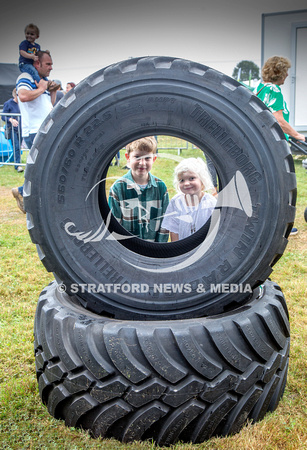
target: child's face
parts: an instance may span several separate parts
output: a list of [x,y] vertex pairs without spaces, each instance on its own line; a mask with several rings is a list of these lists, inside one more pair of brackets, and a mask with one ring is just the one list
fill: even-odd
[[125,154],[127,161],[129,164],[133,175],[137,176],[138,178],[142,178],[148,175],[157,156],[153,153],[142,150],[137,150],[130,152],[130,154],[127,153]]
[[32,43],[34,43],[37,37],[37,36],[34,30],[30,29],[27,29],[25,33],[26,40]]
[[197,174],[191,171],[187,171],[178,175],[179,185],[179,187],[182,193],[186,195],[191,195],[191,196],[195,195],[199,196],[202,192],[203,185]]

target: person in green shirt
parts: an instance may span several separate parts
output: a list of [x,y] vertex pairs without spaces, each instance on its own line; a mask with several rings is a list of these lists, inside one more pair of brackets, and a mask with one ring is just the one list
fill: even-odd
[[264,64],[262,68],[262,80],[255,89],[254,93],[261,99],[274,115],[286,136],[287,140],[289,135],[293,136],[296,139],[303,141],[306,139],[304,135],[296,131],[289,123],[289,111],[281,90],[281,85],[283,85],[288,75],[288,71],[291,66],[289,59],[281,56],[271,56]]
[[149,136],[134,141],[126,146],[126,154],[127,164],[130,168],[129,172],[116,181],[110,188],[108,201],[111,212],[123,227],[132,234],[142,239],[154,242],[168,242],[168,231],[161,228],[162,219],[169,202],[169,198],[166,186],[164,182],[150,173],[151,168],[157,157],[156,153],[157,149],[157,142],[154,136]]
[[[291,136],[298,140],[305,141],[306,139],[304,135],[296,131],[289,123],[289,111],[281,90],[281,85],[283,85],[288,75],[288,71],[291,66],[289,59],[279,56],[271,56],[264,64],[262,68],[262,80],[255,89],[254,92],[265,104],[270,110],[275,117],[284,132],[287,139]],[[297,228],[292,228],[291,235],[295,235],[298,231]]]

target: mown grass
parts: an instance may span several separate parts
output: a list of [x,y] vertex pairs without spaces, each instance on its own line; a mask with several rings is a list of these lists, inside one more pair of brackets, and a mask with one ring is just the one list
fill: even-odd
[[[0,327],[0,449],[103,449],[107,450],[124,449],[149,450],[157,447],[150,442],[138,442],[126,445],[114,440],[93,439],[84,431],[66,427],[64,423],[51,417],[39,397],[35,371],[33,348],[33,324],[37,301],[41,291],[53,278],[52,274],[46,272],[37,255],[35,246],[31,242],[26,227],[26,217],[18,210],[10,189],[23,183],[23,174],[17,174],[12,167],[0,167],[0,194],[1,198],[0,229],[1,262],[0,271],[1,280],[0,293],[1,298]],[[307,202],[306,170],[302,168],[302,157],[296,157],[295,161],[298,184],[297,215],[295,224],[299,231],[298,235],[291,237],[283,257],[277,263],[271,278],[281,286],[287,301],[290,315],[291,331],[291,354],[288,381],[283,398],[275,412],[267,415],[262,421],[253,425],[248,423],[237,435],[224,438],[214,438],[207,442],[197,445],[178,443],[170,448],[175,450],[236,449],[253,450],[302,449],[307,448],[307,380],[306,353],[307,331],[306,297],[307,275],[306,259],[307,249],[307,226],[303,215]],[[172,197],[172,174],[176,161],[163,159],[161,151],[153,172],[167,182]],[[124,157],[122,153],[120,167],[111,167],[109,176],[123,174]],[[183,152],[183,156],[194,155],[198,152],[190,149]],[[178,156],[175,149],[173,155]]]

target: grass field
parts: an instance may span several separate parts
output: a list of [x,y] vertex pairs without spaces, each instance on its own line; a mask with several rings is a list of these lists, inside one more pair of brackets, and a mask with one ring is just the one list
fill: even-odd
[[[35,245],[31,243],[26,227],[26,216],[20,212],[11,193],[11,188],[23,184],[23,175],[16,173],[13,168],[2,166],[0,170],[0,184],[1,206],[0,217],[1,275],[0,347],[0,449],[68,449],[102,449],[106,450],[125,449],[147,450],[157,448],[150,442],[134,443],[125,445],[113,440],[94,440],[84,431],[66,427],[63,422],[51,417],[39,397],[35,371],[33,347],[33,324],[37,301],[41,291],[53,278],[52,274],[46,272],[37,255]],[[291,353],[288,380],[284,396],[275,412],[267,415],[261,422],[253,425],[247,424],[239,434],[225,438],[214,438],[207,442],[197,445],[178,443],[170,448],[178,450],[231,449],[256,450],[307,449],[307,372],[306,353],[307,331],[306,296],[307,280],[307,224],[304,220],[304,210],[307,205],[307,174],[301,163],[303,157],[295,157],[298,186],[297,213],[295,225],[300,231],[297,235],[289,238],[289,243],[283,256],[276,265],[271,278],[280,285],[285,295],[290,313],[291,333]],[[176,164],[177,150],[173,151],[174,161],[165,160],[162,149],[153,172],[165,180],[170,188],[173,170]],[[125,162],[121,154],[121,167],[111,167],[109,176],[115,176],[126,172],[121,168]],[[183,152],[185,157],[196,152],[190,149]],[[175,193],[170,189],[171,196]]]

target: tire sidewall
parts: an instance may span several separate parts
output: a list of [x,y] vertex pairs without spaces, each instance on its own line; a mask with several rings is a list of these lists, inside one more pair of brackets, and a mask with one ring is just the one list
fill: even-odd
[[[35,165],[27,165],[26,188],[31,184],[31,194],[24,204],[31,215],[33,241],[39,244],[47,269],[55,272],[58,279],[73,293],[72,285],[105,286],[111,284],[130,286],[130,290],[92,292],[77,290],[85,306],[97,312],[108,312],[118,318],[127,317],[185,317],[222,312],[226,304],[242,301],[247,297],[246,293],[212,293],[211,285],[249,285],[251,289],[269,276],[271,263],[284,245],[284,237],[293,207],[289,202],[288,175],[285,162],[290,157],[287,145],[275,129],[275,124],[265,107],[244,88],[227,84],[228,78],[211,69],[202,76],[176,68],[158,70],[141,66],[132,77],[129,71],[118,74],[114,68],[107,69],[84,82],[63,103],[58,105],[45,122],[35,141],[31,154],[35,154]],[[169,134],[183,138],[203,149],[216,165],[222,185],[227,186],[239,172],[243,175],[251,201],[252,214],[249,218],[241,208],[225,207],[219,211],[219,229],[212,246],[199,256],[198,247],[175,257],[161,258],[146,256],[125,247],[120,240],[112,238],[104,223],[109,213],[105,198],[102,215],[99,205],[99,189],[93,187],[107,176],[107,169],[115,153],[129,142],[140,137],[155,134]],[[85,242],[79,239],[78,233],[94,233],[101,228],[105,233],[102,240]],[[172,292],[172,285],[180,285],[184,292]],[[76,236],[67,234],[67,224],[72,224],[69,228]],[[155,291],[155,286],[162,286],[163,293]],[[145,281],[147,286],[143,291],[138,291]],[[33,207],[39,203],[39,210]]]

